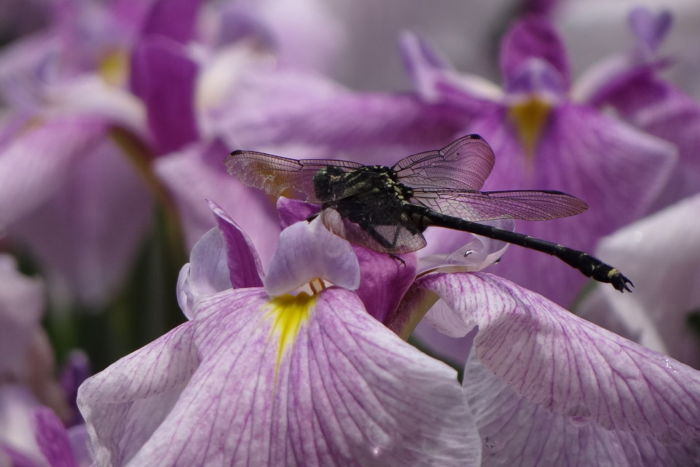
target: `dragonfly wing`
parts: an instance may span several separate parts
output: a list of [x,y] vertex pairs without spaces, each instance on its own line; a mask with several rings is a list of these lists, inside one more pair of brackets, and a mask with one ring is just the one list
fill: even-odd
[[260,189],[275,197],[283,196],[313,202],[319,202],[315,195],[313,176],[320,170],[329,166],[333,166],[350,171],[362,166],[361,164],[349,161],[338,160],[294,159],[282,157],[254,151],[235,151],[227,157],[225,163],[228,173],[235,176],[245,185]]
[[426,246],[426,240],[420,232],[412,232],[404,226],[399,224],[379,225],[361,225],[341,216],[337,211],[331,208],[325,208],[321,214],[321,219],[328,230],[356,245],[362,246],[380,252],[394,254],[401,254],[416,251]]
[[579,214],[587,209],[586,203],[576,197],[557,191],[537,191],[533,190],[499,191],[490,192],[417,189],[414,193],[413,202],[444,214],[472,221],[479,221],[496,219],[549,220]]
[[451,143],[442,149],[415,154],[407,157],[396,163],[392,168],[396,172],[400,182],[412,188],[438,188],[462,190],[479,190],[494,166],[494,154],[488,143],[478,135],[467,135]]

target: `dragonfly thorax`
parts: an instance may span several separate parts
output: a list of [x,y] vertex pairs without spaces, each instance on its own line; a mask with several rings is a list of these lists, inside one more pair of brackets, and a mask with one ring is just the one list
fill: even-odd
[[411,189],[397,181],[396,174],[391,168],[384,166],[365,166],[348,171],[336,166],[327,166],[316,173],[313,180],[316,198],[325,203],[333,203],[339,200],[357,196],[368,197],[391,197],[401,201],[408,201],[412,195]]

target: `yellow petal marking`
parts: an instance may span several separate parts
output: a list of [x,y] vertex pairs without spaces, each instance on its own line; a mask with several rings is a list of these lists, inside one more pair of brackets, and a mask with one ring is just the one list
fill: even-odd
[[536,96],[532,96],[510,106],[508,114],[510,121],[515,125],[520,143],[525,153],[527,165],[531,167],[535,150],[540,136],[551,110],[551,104],[545,100]]
[[294,342],[302,326],[308,319],[312,309],[316,301],[316,296],[302,292],[296,295],[291,295],[287,294],[275,297],[270,300],[266,306],[267,310],[267,316],[273,320],[271,335],[277,336],[278,342],[277,353],[275,369],[277,374],[282,358],[285,352]]
[[128,55],[124,49],[118,48],[114,48],[103,54],[98,67],[99,73],[105,82],[111,85],[118,86],[125,84],[129,69]]

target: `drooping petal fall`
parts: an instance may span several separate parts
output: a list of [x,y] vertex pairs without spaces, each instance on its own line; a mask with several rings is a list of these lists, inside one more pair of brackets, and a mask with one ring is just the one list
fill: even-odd
[[267,465],[414,465],[438,460],[441,465],[477,465],[479,457],[468,409],[453,370],[411,348],[368,314],[351,292],[333,288],[314,298],[305,295],[269,300],[262,289],[243,289],[214,296],[200,303],[199,314],[207,318],[190,321],[140,350],[120,360],[82,385],[78,401],[87,422],[97,463],[172,463],[195,464],[203,462]]
[[579,318],[536,294],[490,274],[439,274],[427,276],[418,285],[436,294],[448,305],[435,315],[428,312],[427,319],[444,332],[465,335],[477,325],[478,329],[465,373],[464,384],[477,419],[487,465],[517,462],[527,465],[542,463],[588,465],[603,456],[620,465],[648,465],[669,462],[691,465],[700,453],[700,372],[670,358],[647,349]]
[[620,332],[647,346],[654,348],[696,368],[700,368],[700,328],[695,324],[700,316],[700,291],[697,285],[700,280],[700,225],[693,220],[700,209],[700,195],[695,195],[641,220],[627,226],[602,240],[598,250],[600,256],[617,265],[635,278],[635,293],[622,297],[604,290],[599,291],[605,301],[596,310],[595,305],[583,304],[587,319],[600,323],[612,313],[620,322]]

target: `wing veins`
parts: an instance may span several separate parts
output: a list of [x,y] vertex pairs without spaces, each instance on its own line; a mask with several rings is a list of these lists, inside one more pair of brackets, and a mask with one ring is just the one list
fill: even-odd
[[311,202],[320,202],[316,199],[313,179],[315,174],[320,170],[329,166],[334,166],[346,171],[351,171],[363,166],[361,164],[351,161],[328,159],[295,159],[254,151],[239,151],[231,152],[225,163],[228,173],[234,175],[243,183],[248,186],[260,189],[273,196],[287,196]]
[[583,201],[575,197],[559,191],[523,190],[481,192],[472,190],[451,190],[423,188],[415,188],[413,196],[413,202],[444,214],[473,221],[501,219],[538,220],[548,220],[575,215],[584,211],[588,207]]

